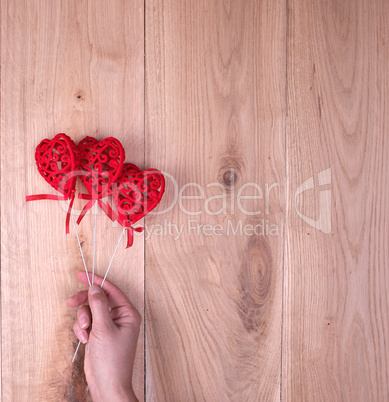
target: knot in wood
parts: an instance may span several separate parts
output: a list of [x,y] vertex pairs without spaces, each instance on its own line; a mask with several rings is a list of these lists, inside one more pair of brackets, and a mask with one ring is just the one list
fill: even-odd
[[226,186],[231,187],[234,185],[237,180],[237,175],[234,169],[230,169],[226,171],[225,171],[223,175],[223,181]]

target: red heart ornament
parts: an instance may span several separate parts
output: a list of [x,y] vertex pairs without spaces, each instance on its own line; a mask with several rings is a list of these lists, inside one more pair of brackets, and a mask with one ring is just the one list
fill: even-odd
[[36,148],[35,157],[38,170],[42,177],[55,189],[60,192],[64,196],[59,196],[47,194],[41,194],[30,196],[26,196],[26,201],[40,200],[44,199],[57,200],[70,200],[68,213],[66,219],[66,233],[69,233],[69,226],[70,212],[74,201],[77,176],[74,172],[78,170],[80,165],[78,150],[76,145],[70,137],[63,133],[58,133],[52,140],[46,139],[42,140]]
[[130,178],[134,176],[141,171],[137,165],[129,163],[124,163],[122,173],[117,182],[120,183],[124,180]]
[[133,231],[141,231],[145,228],[133,228],[132,225],[142,218],[157,206],[161,199],[165,188],[165,182],[164,177],[161,172],[155,169],[149,169],[144,171],[140,171],[131,177],[126,177],[122,180],[117,188],[113,189],[113,199],[117,212],[117,220],[123,227],[127,229],[127,248],[133,244]]
[[[112,190],[114,186],[121,182],[121,181],[126,179],[132,177],[139,172],[140,172],[140,170],[136,165],[129,163],[124,163],[121,175],[117,181],[113,184],[109,190],[107,195],[112,195]],[[104,211],[113,221],[117,218],[115,212],[113,211],[111,206],[109,202],[107,200],[104,204],[101,200],[97,201],[99,202],[101,207]]]
[[86,137],[79,143],[78,148],[80,155],[82,173],[79,177],[90,194],[79,194],[79,198],[90,200],[84,207],[76,223],[80,223],[83,217],[96,201],[112,220],[113,218],[110,209],[107,204],[103,203],[101,199],[111,194],[112,185],[122,173],[123,165],[125,157],[125,153],[120,141],[112,137],[106,138],[100,142],[94,138],[90,137]]

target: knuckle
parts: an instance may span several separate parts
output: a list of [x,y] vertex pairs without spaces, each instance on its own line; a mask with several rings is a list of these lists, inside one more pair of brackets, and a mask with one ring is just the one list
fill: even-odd
[[85,312],[83,308],[79,308],[79,310],[77,312],[77,316],[78,320],[81,316],[85,315]]
[[83,316],[87,318],[90,316],[90,312],[89,308],[85,307],[87,306],[82,306],[78,311],[77,315],[78,317],[78,318],[82,316]]
[[140,313],[133,307],[129,305],[128,308],[128,316],[131,323],[135,326],[140,326],[142,321],[142,317]]
[[101,295],[93,295],[93,297],[91,297],[90,304],[94,307],[99,307],[103,305],[105,301],[103,296]]

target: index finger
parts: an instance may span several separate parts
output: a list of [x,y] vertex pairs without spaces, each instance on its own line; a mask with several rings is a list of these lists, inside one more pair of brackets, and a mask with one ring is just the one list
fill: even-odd
[[[116,286],[107,280],[105,280],[103,287],[109,301],[109,305],[113,308],[119,307],[125,305],[129,305],[133,308],[135,308],[124,293]],[[90,285],[89,284],[85,271],[77,271],[76,276],[79,281],[86,285]],[[101,286],[102,282],[103,282],[103,278],[96,274],[94,274],[94,284]],[[88,272],[89,278],[92,282],[92,273]]]

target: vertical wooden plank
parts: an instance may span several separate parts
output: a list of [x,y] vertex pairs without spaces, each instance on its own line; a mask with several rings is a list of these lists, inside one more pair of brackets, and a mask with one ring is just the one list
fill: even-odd
[[[285,165],[284,138],[286,63],[286,23],[284,1],[198,1],[148,0],[146,8],[146,165],[160,168],[169,174],[166,193],[158,212],[168,211],[147,218],[146,261],[146,394],[149,401],[228,400],[280,400],[280,386],[284,178]],[[268,210],[265,203],[266,183],[275,185],[270,191]],[[257,186],[251,185],[240,190],[246,183],[256,183],[264,193],[262,200]],[[255,195],[258,199],[244,200],[238,195]],[[261,224],[274,232],[261,235]],[[198,196],[198,200],[184,199],[179,196]],[[243,211],[255,212],[260,210],[262,214],[248,215]],[[246,225],[256,225],[257,234]]]
[[[142,0],[122,1],[51,1],[40,1],[2,1],[1,80],[1,230],[2,248],[1,258],[2,332],[2,393],[4,401],[49,400],[89,400],[82,372],[83,350],[73,366],[71,360],[77,342],[72,332],[75,315],[65,305],[65,300],[80,288],[74,276],[75,271],[83,268],[73,227],[70,235],[65,236],[65,212],[59,203],[52,201],[24,202],[26,194],[56,193],[40,176],[35,166],[34,154],[36,145],[45,137],[50,137],[59,132],[65,132],[77,142],[88,134],[100,139],[111,135],[122,141],[129,161],[144,165],[144,6]],[[143,242],[138,238],[133,248],[124,252],[124,247],[119,250],[109,278],[125,291],[142,313],[144,296]],[[119,227],[114,227],[107,217],[99,213],[97,237],[97,273],[104,273],[121,231]],[[93,231],[93,216],[89,215],[80,226],[80,234],[88,265],[92,267]],[[138,396],[143,400],[143,334],[141,334],[134,376],[135,389]],[[75,206],[80,208],[81,201]]]
[[[373,0],[343,1],[289,0],[288,76],[288,187],[286,275],[283,350],[283,400],[348,401],[379,401],[388,399],[388,327],[389,323],[388,274],[389,257],[388,244],[389,174],[388,168],[389,146],[387,139],[389,117],[387,100],[389,96],[388,43],[389,10],[387,1]],[[296,214],[296,206],[305,217],[321,221],[318,230],[310,226],[313,222],[305,222]],[[300,185],[313,176],[312,188],[308,185],[295,202],[295,195]]]

